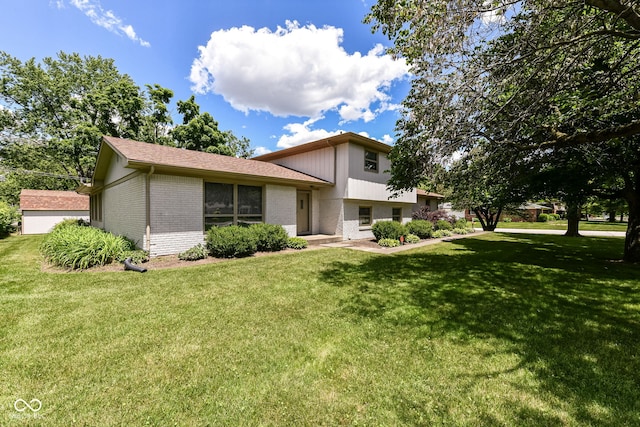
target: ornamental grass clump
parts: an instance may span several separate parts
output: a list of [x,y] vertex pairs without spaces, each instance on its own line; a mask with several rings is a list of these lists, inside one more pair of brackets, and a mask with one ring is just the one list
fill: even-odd
[[54,228],[44,239],[40,249],[45,259],[53,265],[73,269],[82,269],[109,264],[118,259],[125,253],[132,250],[131,243],[121,236],[117,236],[94,227],[80,225],[75,221],[65,221]]
[[224,258],[245,257],[253,255],[257,250],[257,240],[255,235],[250,228],[232,225],[223,227],[213,227],[207,232],[206,239],[206,246],[212,256],[219,258]]

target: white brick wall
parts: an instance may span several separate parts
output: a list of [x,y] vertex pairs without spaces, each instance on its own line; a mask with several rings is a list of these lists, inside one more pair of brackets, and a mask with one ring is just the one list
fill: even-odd
[[103,229],[117,235],[123,235],[135,242],[138,247],[145,248],[145,230],[146,226],[145,195],[145,175],[141,174],[129,180],[123,182],[113,187],[107,188],[103,193]]
[[204,242],[203,193],[203,179],[197,178],[153,174],[151,178],[150,192],[151,220],[151,241],[150,248],[151,256],[174,254],[184,251],[196,245]]
[[283,226],[287,232],[289,236],[294,236],[297,234],[296,201],[297,193],[296,188],[292,187],[275,185],[266,185],[264,194],[265,200],[265,209],[264,222],[270,224],[278,224]]

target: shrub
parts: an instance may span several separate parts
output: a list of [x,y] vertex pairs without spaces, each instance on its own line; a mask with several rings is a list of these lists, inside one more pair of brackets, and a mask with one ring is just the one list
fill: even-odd
[[444,230],[435,230],[432,236],[434,238],[439,238],[448,237],[452,235],[452,233],[450,230],[446,230],[442,229]]
[[463,235],[467,234],[467,229],[465,228],[454,228],[452,231],[453,234]]
[[540,222],[548,222],[549,220],[549,215],[547,214],[541,213],[538,217],[537,221]]
[[68,222],[56,228],[46,236],[41,246],[41,251],[46,260],[58,266],[74,269],[85,269],[93,266],[108,264],[119,258],[124,252],[132,249],[130,241],[123,238],[93,227],[74,225]]
[[293,237],[289,238],[287,243],[287,247],[300,250],[306,248],[308,245],[308,241],[303,238],[299,237]]
[[0,236],[6,235],[15,230],[14,224],[18,221],[20,216],[17,209],[5,202],[0,201]]
[[260,251],[280,251],[286,248],[289,237],[284,228],[280,225],[279,225],[261,223],[252,225],[249,228],[256,238],[257,250]]
[[257,244],[255,235],[250,228],[232,225],[224,227],[213,227],[207,232],[206,239],[206,246],[212,256],[220,258],[224,258],[243,257],[253,255],[257,250]]
[[384,247],[396,247],[400,246],[400,241],[396,239],[388,238],[384,238],[379,240],[378,241],[379,246]]
[[446,211],[442,210],[431,211],[428,207],[424,206],[418,211],[412,213],[412,219],[421,219],[429,221],[435,224],[439,220],[445,220],[451,223],[455,222],[455,216],[448,215]]
[[467,234],[471,233],[475,233],[475,229],[471,227],[467,227],[466,230]]
[[452,230],[453,228],[452,224],[448,221],[443,219],[441,219],[436,222],[434,226],[435,230]]
[[91,224],[83,219],[67,218],[56,224],[51,230],[52,233],[56,231],[68,227],[89,227]]
[[458,228],[463,229],[467,228],[467,220],[463,218],[459,218],[461,219],[457,219],[452,225],[453,225],[453,228]]
[[548,214],[550,220],[553,221],[557,221],[561,219],[559,214],[551,213],[553,214]]
[[405,238],[405,242],[409,244],[412,244],[419,243],[421,239],[417,235],[413,234],[407,234]]
[[384,239],[393,239],[398,240],[402,236],[406,235],[407,233],[406,227],[402,224],[396,221],[379,221],[374,223],[372,227],[372,231],[377,241]]
[[178,258],[181,260],[194,261],[207,258],[208,254],[207,248],[203,244],[199,244],[183,252],[178,254]]
[[415,219],[407,223],[406,227],[408,233],[413,234],[423,239],[430,238],[433,231],[433,224],[427,220]]
[[504,217],[502,220],[503,222],[508,223],[512,222],[512,218],[508,217]]

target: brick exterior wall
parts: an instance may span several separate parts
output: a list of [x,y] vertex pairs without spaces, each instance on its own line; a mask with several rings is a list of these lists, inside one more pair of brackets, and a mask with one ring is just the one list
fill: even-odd
[[176,254],[184,251],[200,243],[204,243],[203,194],[204,183],[202,179],[189,177],[162,175],[152,175],[150,188],[151,236],[150,255],[154,256]]
[[271,185],[265,185],[265,205],[264,222],[270,224],[278,224],[283,226],[287,232],[289,236],[296,236],[297,233],[296,202],[297,193],[294,187]]
[[146,211],[145,208],[146,203],[145,194],[145,174],[139,174],[131,179],[109,188],[105,189],[103,193],[103,221],[102,225],[105,230],[118,235],[123,235],[135,242],[138,247],[145,248]]

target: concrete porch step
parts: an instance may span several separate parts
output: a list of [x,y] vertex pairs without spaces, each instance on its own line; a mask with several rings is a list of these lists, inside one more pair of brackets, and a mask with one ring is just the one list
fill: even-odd
[[308,242],[309,246],[316,246],[329,243],[335,243],[343,241],[342,235],[332,235],[316,234],[318,235],[299,236],[303,238]]

